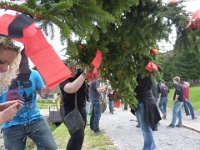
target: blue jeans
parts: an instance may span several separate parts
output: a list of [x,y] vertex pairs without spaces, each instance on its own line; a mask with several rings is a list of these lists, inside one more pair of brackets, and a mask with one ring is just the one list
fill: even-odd
[[194,110],[190,100],[189,99],[183,102],[185,103],[183,104],[185,111],[186,115],[190,115],[191,113],[191,116],[194,116]]
[[135,114],[137,120],[137,124],[140,128],[140,123],[138,113],[138,111],[136,111]]
[[166,97],[161,97],[160,100],[159,104],[159,108],[163,115],[166,115],[167,114],[167,110],[166,107],[167,109],[167,104],[168,98]]
[[154,150],[155,148],[155,144],[154,140],[153,133],[152,129],[148,126],[144,119],[144,112],[145,114],[144,104],[140,102],[138,106],[136,114],[137,112],[138,116],[138,121],[140,122],[141,128],[143,134],[144,142],[143,150]]
[[95,132],[99,132],[100,131],[99,127],[99,123],[101,115],[101,110],[100,101],[98,100],[93,100],[92,103],[92,109],[90,121],[90,128]]
[[9,150],[24,150],[25,148],[27,137],[28,136],[36,143],[37,147],[38,150],[56,150],[57,148],[55,141],[52,135],[51,131],[48,126],[44,119],[38,119],[26,124],[22,125],[18,125],[12,126],[8,128],[4,128],[3,131],[3,136],[5,148]]
[[179,119],[178,124],[178,125],[182,126],[182,110],[183,102],[176,101],[175,103],[174,101],[173,111],[172,116],[172,120],[171,124],[174,126],[175,126],[177,117],[178,117],[178,121]]
[[109,107],[110,113],[113,113],[114,107],[114,100],[109,100]]

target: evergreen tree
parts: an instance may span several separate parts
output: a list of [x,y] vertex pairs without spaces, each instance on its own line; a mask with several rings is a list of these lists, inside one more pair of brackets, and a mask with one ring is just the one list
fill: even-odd
[[[198,37],[197,31],[190,29],[185,32],[185,27],[188,22],[188,15],[183,9],[182,3],[165,4],[160,0],[88,0],[43,0],[39,1],[35,0],[27,0],[26,3],[20,5],[7,2],[0,2],[0,8],[15,10],[32,16],[41,21],[41,27],[48,33],[47,27],[51,27],[55,24],[60,27],[62,39],[68,41],[68,46],[65,54],[70,56],[70,58],[85,64],[90,64],[95,55],[97,49],[100,49],[103,53],[103,61],[101,67],[105,78],[110,80],[112,85],[118,92],[118,96],[131,104],[136,104],[134,93],[134,90],[136,86],[136,79],[137,74],[147,75],[148,73],[145,69],[145,67],[150,60],[158,64],[159,64],[156,56],[150,56],[150,48],[157,48],[157,42],[162,39],[168,40],[168,36],[171,32],[172,28],[171,27],[175,25],[177,29],[177,36],[178,36],[176,44],[177,49],[190,49],[199,50]],[[79,40],[75,41],[69,37],[73,33],[78,36]],[[53,29],[51,33],[55,33]]]

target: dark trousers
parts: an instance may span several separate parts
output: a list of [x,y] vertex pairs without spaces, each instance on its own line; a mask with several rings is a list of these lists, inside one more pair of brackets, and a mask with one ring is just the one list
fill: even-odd
[[93,100],[92,103],[92,109],[90,121],[90,126],[91,130],[95,131],[93,132],[98,132],[100,131],[99,127],[99,123],[101,115],[101,110],[100,101],[98,100]]
[[83,144],[84,136],[84,129],[81,129],[79,130],[75,133],[74,134],[70,134],[71,136],[68,142],[66,150],[81,150]]

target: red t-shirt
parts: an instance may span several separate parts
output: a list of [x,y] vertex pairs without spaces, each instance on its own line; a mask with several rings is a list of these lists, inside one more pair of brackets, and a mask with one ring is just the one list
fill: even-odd
[[184,100],[188,100],[189,98],[189,86],[183,84],[183,96]]

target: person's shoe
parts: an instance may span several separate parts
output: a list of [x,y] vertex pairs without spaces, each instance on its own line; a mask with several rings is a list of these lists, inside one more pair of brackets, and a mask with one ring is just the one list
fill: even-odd
[[158,131],[158,128],[157,125],[153,131]]
[[181,128],[182,126],[183,125],[177,124],[176,127]]
[[98,130],[93,132],[96,134],[99,134],[100,132],[100,130]]
[[167,126],[170,128],[175,128],[175,125],[171,124]]
[[166,119],[166,114],[164,114],[162,118],[162,119]]
[[191,114],[186,114],[186,116],[189,116]]
[[139,128],[140,128],[140,125],[137,124],[136,127]]
[[197,117],[196,116],[192,116],[192,119],[197,119]]

